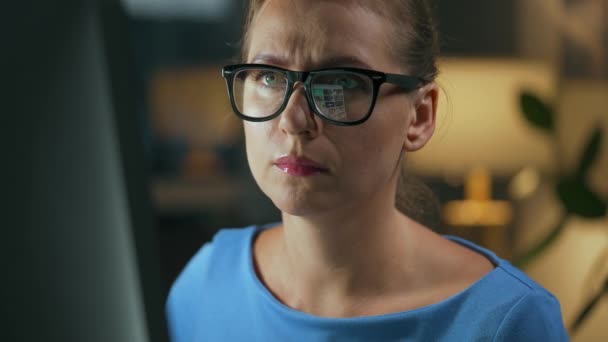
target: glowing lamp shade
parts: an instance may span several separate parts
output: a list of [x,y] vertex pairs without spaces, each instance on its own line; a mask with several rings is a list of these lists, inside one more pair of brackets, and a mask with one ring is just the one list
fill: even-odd
[[522,91],[529,91],[542,98],[549,101],[555,96],[557,75],[552,67],[543,63],[514,59],[467,59],[444,59],[439,62],[440,75],[437,81],[442,89],[440,97],[435,135],[423,149],[411,155],[409,162],[414,172],[427,176],[452,177],[461,177],[475,167],[483,167],[488,169],[492,175],[509,176],[526,166],[531,166],[548,172],[554,167],[552,144],[550,137],[530,126],[521,113],[519,96]]

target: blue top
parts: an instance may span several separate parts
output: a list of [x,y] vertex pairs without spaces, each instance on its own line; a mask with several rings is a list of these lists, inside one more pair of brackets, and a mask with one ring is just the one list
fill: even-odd
[[470,242],[456,237],[445,237],[488,257],[497,267],[468,288],[446,300],[413,310],[383,315],[351,318],[332,318],[318,317],[292,309],[278,301],[260,281],[254,269],[252,257],[252,241],[263,227],[252,226],[242,229],[226,229],[221,231],[192,258],[173,285],[166,303],[166,313],[172,342],[217,341],[441,341],[569,341],[563,326],[559,304],[555,297],[520,271],[493,253]]

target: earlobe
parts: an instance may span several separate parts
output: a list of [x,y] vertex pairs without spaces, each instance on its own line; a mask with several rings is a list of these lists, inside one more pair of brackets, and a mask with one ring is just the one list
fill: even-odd
[[414,111],[407,128],[406,139],[404,145],[404,149],[409,152],[418,150],[424,146],[430,139],[434,132],[436,121],[436,114],[439,90],[437,85],[433,81],[418,90],[414,104]]

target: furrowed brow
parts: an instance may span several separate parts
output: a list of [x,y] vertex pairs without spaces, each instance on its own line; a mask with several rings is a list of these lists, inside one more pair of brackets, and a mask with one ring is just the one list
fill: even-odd
[[[371,69],[370,66],[355,56],[343,55],[338,55],[322,59],[318,62],[311,62],[308,68],[314,69],[318,69],[340,67],[357,67],[365,69]],[[250,63],[254,63],[274,65],[286,68],[288,68],[290,63],[288,58],[266,53],[259,53],[253,57]]]
[[370,69],[370,66],[362,61],[358,58],[354,56],[350,56],[346,55],[342,56],[333,56],[322,60],[318,63],[314,64],[319,68],[345,67],[358,67],[366,69]]
[[282,66],[286,66],[288,60],[282,57],[270,54],[260,53],[258,54],[257,54],[252,58],[251,63],[267,64],[272,65]]

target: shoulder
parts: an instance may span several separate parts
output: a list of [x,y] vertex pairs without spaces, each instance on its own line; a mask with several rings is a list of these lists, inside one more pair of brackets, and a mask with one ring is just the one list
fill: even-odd
[[224,285],[233,283],[234,276],[243,276],[244,272],[241,272],[241,268],[246,267],[246,261],[247,245],[257,228],[255,225],[244,228],[232,228],[219,230],[210,242],[205,243],[189,261],[172,285],[165,304],[166,317],[168,322],[169,328],[174,340],[178,341],[182,340],[175,335],[194,330],[193,325],[200,313],[201,303],[209,303],[219,297],[214,294],[231,290]]
[[245,255],[248,243],[258,227],[256,226],[250,226],[243,228],[227,228],[219,230],[214,236],[211,241],[204,244],[193,256],[188,262],[175,281],[170,292],[174,292],[177,289],[183,290],[188,287],[195,286],[210,276],[214,276],[213,272],[222,264],[238,262]]
[[564,327],[559,303],[555,297],[545,290],[541,288],[532,288],[524,295],[519,298],[510,308],[504,316],[497,330],[494,341],[569,341],[568,337]]
[[485,317],[479,317],[480,328],[490,335],[494,335],[494,341],[569,341],[563,324],[561,311],[559,302],[552,294],[520,270],[490,251],[463,239],[452,237],[446,238],[481,255],[485,256],[495,267],[462,293],[460,299],[466,302],[466,307],[471,309],[470,315],[480,314]]
[[227,228],[219,230],[214,236],[211,241],[204,244],[194,255],[189,261],[174,282],[173,287],[182,286],[187,283],[196,282],[210,276],[219,263],[224,263],[235,262],[246,253],[245,249],[252,235],[256,230],[257,226],[250,226],[243,228]]
[[502,299],[496,298],[497,309],[501,312],[493,341],[568,341],[569,339],[564,326],[559,302],[556,297],[520,270],[513,266],[506,260],[498,259],[498,265],[495,270],[492,289],[495,294],[499,294]]

